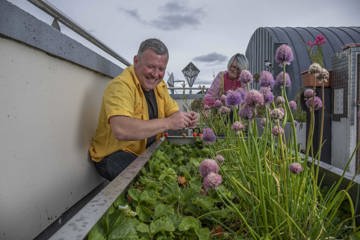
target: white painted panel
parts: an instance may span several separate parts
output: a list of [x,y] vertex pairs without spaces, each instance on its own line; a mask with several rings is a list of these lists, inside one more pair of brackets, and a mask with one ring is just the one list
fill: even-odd
[[103,90],[109,78],[89,70],[54,57],[25,45],[0,37],[0,140],[1,160],[0,177],[0,239],[31,239],[37,235],[67,209],[83,197],[103,180],[98,176],[91,162],[87,161],[87,151],[90,139],[95,130]]

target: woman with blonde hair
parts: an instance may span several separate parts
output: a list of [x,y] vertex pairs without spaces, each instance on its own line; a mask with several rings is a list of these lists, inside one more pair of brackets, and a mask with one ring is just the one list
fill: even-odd
[[222,71],[217,74],[212,83],[210,87],[207,91],[204,97],[204,105],[212,106],[216,99],[220,99],[222,95],[227,93],[228,90],[235,90],[238,88],[242,87],[239,77],[242,70],[248,70],[248,61],[245,55],[238,53],[233,55],[228,62],[226,71]]

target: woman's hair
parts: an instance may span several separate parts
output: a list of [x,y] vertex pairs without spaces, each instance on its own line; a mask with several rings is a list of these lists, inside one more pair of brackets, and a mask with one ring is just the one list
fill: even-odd
[[145,40],[141,43],[138,51],[138,55],[142,55],[143,52],[148,49],[152,49],[155,53],[161,55],[165,55],[169,56],[168,50],[166,46],[163,42],[158,39],[154,38],[150,38]]
[[247,59],[245,55],[238,53],[234,55],[233,55],[228,62],[228,66],[227,64],[228,69],[229,69],[231,65],[235,60],[235,62],[240,69],[241,70],[247,70],[249,64]]

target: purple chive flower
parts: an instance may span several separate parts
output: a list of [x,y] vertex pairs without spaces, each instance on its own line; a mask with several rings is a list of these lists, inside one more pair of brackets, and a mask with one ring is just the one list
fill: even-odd
[[284,114],[283,110],[279,108],[274,108],[276,109],[271,110],[270,114],[271,118],[276,120],[277,119],[283,119],[284,115]]
[[283,135],[284,133],[284,129],[282,127],[278,126],[274,126],[272,130],[272,134],[275,136]]
[[218,111],[221,113],[219,114],[226,114],[231,112],[231,109],[230,108],[225,106],[221,106]]
[[209,107],[213,107],[213,106],[215,102],[215,98],[211,96],[207,95],[205,95],[203,100],[203,104],[209,106]]
[[229,90],[227,93],[225,102],[227,106],[234,106],[239,105],[242,101],[243,100],[240,93],[241,92]]
[[289,166],[289,169],[292,173],[297,174],[301,173],[303,170],[303,168],[301,164],[297,162],[293,162],[295,163],[291,163]]
[[231,128],[236,132],[242,131],[245,127],[240,121],[236,121],[232,124]]
[[221,154],[217,154],[215,157],[215,160],[220,164],[222,164],[225,160],[225,159]]
[[259,80],[260,84],[260,87],[268,87],[273,88],[275,81],[273,75],[268,71],[262,71],[260,74]]
[[241,88],[238,88],[234,91],[240,94],[242,101],[243,101],[246,95],[246,91],[247,92],[244,88],[240,87]]
[[221,101],[224,105],[226,101],[226,95],[224,94],[222,94],[220,98]]
[[291,81],[290,77],[288,73],[285,73],[285,81],[284,80],[284,73],[282,72],[281,72],[277,75],[275,83],[276,86],[281,86],[290,87],[291,85]]
[[284,97],[280,96],[277,96],[275,100],[276,105],[282,105],[286,102],[285,101]]
[[313,89],[307,88],[309,89],[305,89],[304,92],[304,97],[306,98],[310,98],[314,96],[315,96],[315,91]]
[[321,109],[323,105],[322,106],[322,101],[319,97],[315,96],[314,97],[307,99],[305,103],[308,108],[311,108],[315,110],[315,111]]
[[218,100],[215,100],[214,106],[215,108],[219,108],[223,105],[222,104],[221,100],[217,99]]
[[289,102],[289,108],[290,106],[291,110],[296,111],[297,107],[297,105],[296,101],[292,100]]
[[206,192],[207,191],[210,189],[216,189],[222,182],[222,176],[216,173],[212,172],[211,171],[203,180],[203,186]]
[[264,105],[264,97],[259,91],[252,89],[254,90],[250,90],[246,95],[245,99],[245,103],[250,106],[254,106],[254,107],[258,105]]
[[208,142],[214,142],[216,141],[216,137],[212,129],[210,128],[204,128],[203,131],[203,138],[202,136],[203,141]]
[[264,104],[269,104],[273,102],[274,98],[274,96],[272,92],[270,87],[261,87],[259,91],[260,91],[261,94],[263,94],[264,100]]
[[278,64],[282,66],[285,65],[290,65],[294,58],[292,50],[288,45],[284,44],[283,44],[277,48],[275,55],[275,59]]
[[246,70],[242,70],[240,74],[240,78],[239,76],[241,82],[246,85],[247,83],[248,85],[248,83],[253,81],[253,77],[250,71]]
[[211,172],[218,173],[219,171],[219,167],[216,161],[212,159],[205,159],[200,163],[199,168],[200,175],[203,177],[205,177]]
[[239,116],[245,119],[253,119],[255,115],[255,109],[252,107],[245,104],[240,110],[239,112]]

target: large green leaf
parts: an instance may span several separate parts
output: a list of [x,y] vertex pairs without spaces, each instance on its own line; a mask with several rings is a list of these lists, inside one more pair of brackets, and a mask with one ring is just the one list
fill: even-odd
[[200,196],[199,196],[195,198],[194,198],[192,202],[195,205],[205,210],[209,210],[213,209],[214,205],[214,203],[213,199]]
[[138,232],[145,233],[150,233],[149,226],[147,224],[143,223],[140,222],[137,226],[136,229]]
[[173,215],[174,213],[174,209],[168,206],[169,205],[162,204],[160,204],[155,207],[154,217],[153,215],[154,219],[157,219],[161,217],[166,216]]
[[156,203],[156,198],[157,194],[153,191],[149,190],[144,190],[140,195],[139,202],[142,204],[151,205],[155,205]]
[[98,225],[95,225],[89,233],[87,237],[87,240],[106,240],[106,236],[104,232],[104,229],[100,226],[102,225],[96,224]]
[[201,225],[199,220],[191,216],[187,216],[183,218],[178,228],[179,228],[180,231],[189,231],[187,230],[192,229],[196,230],[200,228],[200,224]]
[[136,212],[140,220],[144,222],[150,222],[152,220],[153,212],[154,214],[153,210],[145,206],[138,205],[136,208]]
[[171,232],[175,231],[175,227],[173,223],[169,217],[162,217],[158,219],[152,222],[151,222],[150,226],[150,230],[151,234],[155,235],[156,233],[161,232]]
[[131,188],[128,190],[128,194],[134,201],[139,202],[140,197],[141,193],[140,190],[134,189],[135,188]]
[[201,228],[197,230],[195,230],[196,235],[198,236],[199,240],[206,240],[210,239],[210,230],[207,228]]
[[138,239],[137,230],[136,232],[136,227],[139,223],[138,220],[137,220],[133,218],[123,218],[123,220],[120,224],[115,227],[109,235],[108,239],[110,240],[114,239],[115,240],[125,240]]

